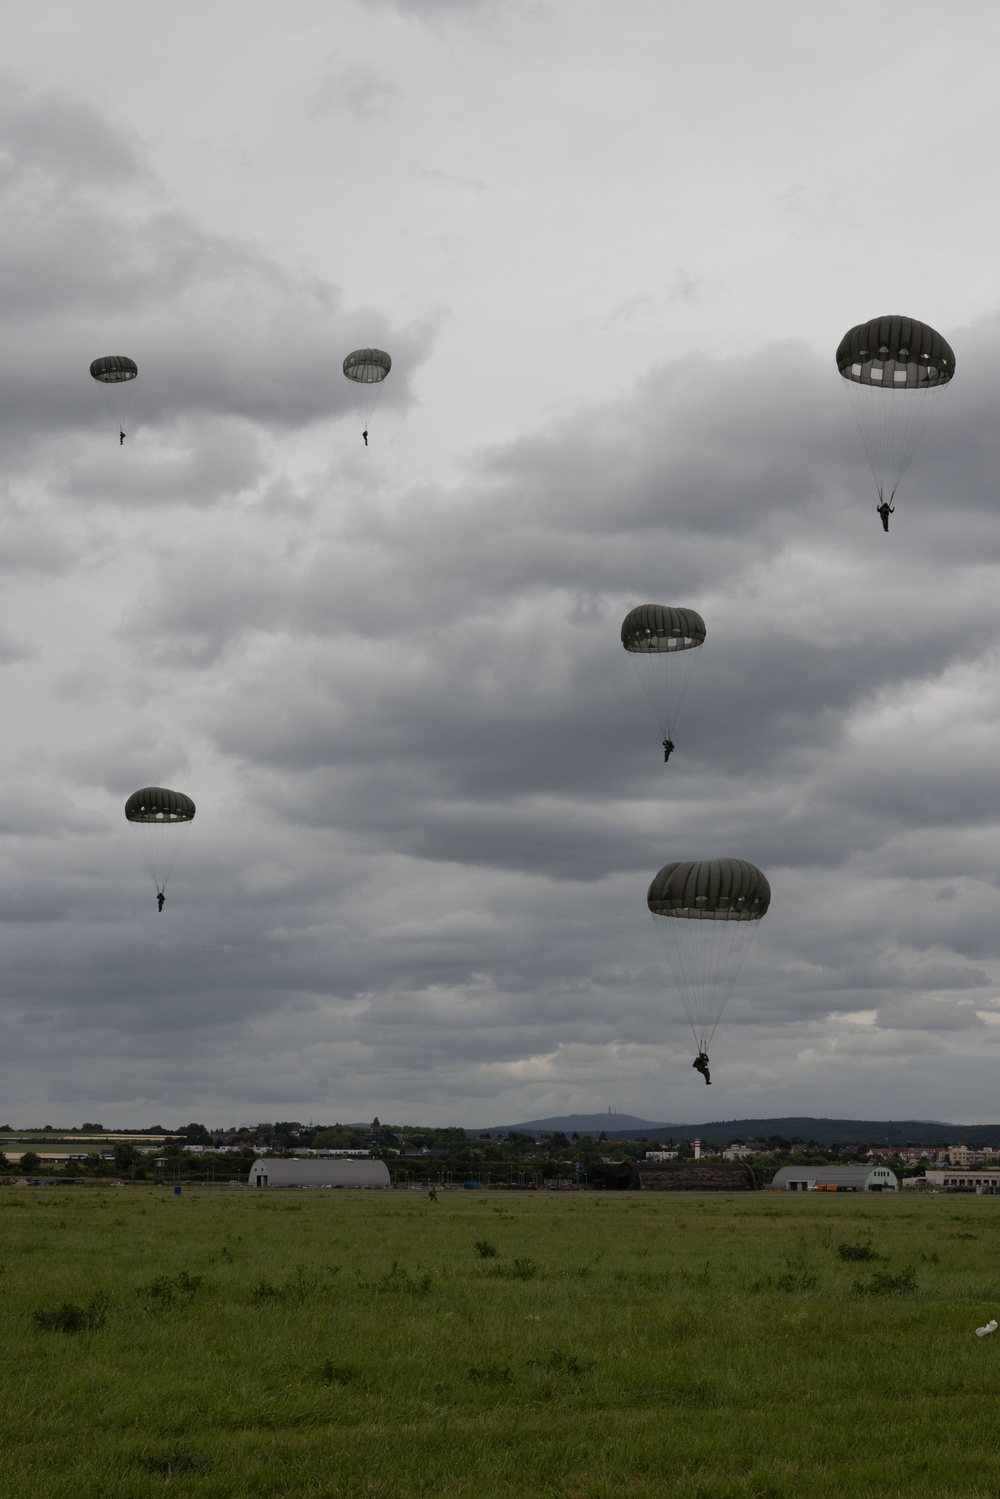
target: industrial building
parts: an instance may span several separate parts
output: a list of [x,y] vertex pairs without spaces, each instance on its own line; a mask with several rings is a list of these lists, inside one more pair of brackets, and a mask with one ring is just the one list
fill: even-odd
[[786,1166],[779,1169],[771,1184],[773,1189],[788,1191],[898,1191],[899,1183],[893,1171],[884,1165],[824,1165]]
[[980,1195],[1000,1195],[1000,1171],[978,1171],[959,1168],[932,1169],[925,1170],[923,1177],[912,1179],[915,1186],[936,1188],[947,1190],[973,1191]]
[[389,1188],[390,1178],[386,1164],[379,1160],[333,1160],[268,1158],[255,1160],[249,1174],[249,1184],[254,1187],[343,1188]]
[[745,1163],[694,1160],[652,1161],[648,1157],[643,1161],[625,1161],[606,1164],[593,1184],[605,1190],[644,1191],[757,1191],[758,1184],[750,1167]]

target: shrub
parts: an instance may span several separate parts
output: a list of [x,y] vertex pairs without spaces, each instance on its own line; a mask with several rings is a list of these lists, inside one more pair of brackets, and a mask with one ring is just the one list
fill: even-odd
[[432,1279],[429,1273],[425,1272],[417,1277],[412,1276],[394,1261],[389,1271],[376,1282],[359,1282],[359,1289],[373,1291],[380,1293],[398,1293],[418,1295],[425,1295],[431,1290]]
[[203,1277],[190,1275],[187,1271],[181,1271],[174,1277],[163,1275],[157,1277],[147,1285],[138,1287],[136,1292],[137,1296],[145,1299],[149,1310],[164,1310],[175,1305],[179,1300],[188,1305],[203,1283]]
[[838,1246],[837,1252],[840,1259],[845,1262],[878,1261],[884,1258],[873,1250],[870,1239],[864,1242],[859,1242],[854,1244],[842,1243]]
[[467,1371],[467,1379],[474,1383],[493,1386],[510,1383],[512,1379],[512,1371],[508,1365],[488,1364],[481,1367],[469,1367]]
[[526,1258],[516,1258],[509,1266],[499,1265],[492,1267],[484,1273],[497,1278],[526,1281],[534,1279],[538,1272],[538,1268],[534,1261]]
[[859,1295],[898,1295],[914,1293],[918,1288],[915,1279],[915,1271],[913,1266],[907,1266],[897,1275],[893,1275],[887,1271],[876,1271],[867,1283],[858,1281],[854,1283],[854,1292]]
[[474,1242],[474,1248],[478,1256],[484,1259],[497,1257],[498,1251],[490,1241],[485,1239],[482,1239]]
[[316,1278],[307,1274],[303,1266],[297,1266],[293,1276],[281,1285],[262,1279],[251,1292],[251,1299],[260,1303],[296,1300],[301,1304],[305,1302],[317,1288],[318,1282]]
[[110,1298],[106,1292],[100,1291],[92,1294],[84,1305],[67,1301],[51,1311],[37,1310],[33,1314],[36,1325],[43,1330],[73,1333],[97,1330],[105,1325],[110,1304]]
[[805,1271],[796,1272],[790,1271],[779,1276],[775,1282],[775,1288],[784,1292],[811,1291],[815,1289],[818,1283],[816,1276]]
[[277,1301],[285,1299],[288,1293],[286,1287],[261,1279],[251,1292],[251,1299],[260,1302]]

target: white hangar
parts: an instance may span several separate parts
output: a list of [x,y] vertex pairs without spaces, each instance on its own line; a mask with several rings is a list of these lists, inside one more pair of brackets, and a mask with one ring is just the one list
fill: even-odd
[[893,1171],[882,1165],[862,1165],[834,1165],[786,1166],[779,1169],[771,1184],[773,1189],[789,1191],[835,1190],[844,1191],[897,1191],[899,1183]]
[[249,1174],[249,1184],[253,1187],[348,1188],[388,1188],[391,1183],[386,1163],[378,1160],[307,1160],[274,1158],[255,1160]]

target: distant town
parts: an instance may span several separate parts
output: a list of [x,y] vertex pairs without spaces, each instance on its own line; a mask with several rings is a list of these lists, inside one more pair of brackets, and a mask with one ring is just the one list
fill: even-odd
[[[216,1131],[196,1121],[172,1130],[159,1125],[134,1129],[114,1129],[92,1122],[69,1128],[18,1129],[0,1125],[0,1183],[7,1185],[99,1182],[246,1185],[255,1162],[265,1159],[308,1160],[375,1160],[384,1162],[391,1186],[408,1187],[579,1190],[618,1190],[665,1185],[726,1188],[738,1185],[736,1177],[708,1170],[739,1162],[743,1187],[782,1185],[788,1180],[801,1189],[836,1180],[841,1167],[889,1168],[880,1175],[905,1189],[992,1190],[1000,1186],[1000,1142],[947,1139],[948,1134],[968,1134],[968,1127],[941,1125],[939,1141],[893,1144],[853,1137],[839,1140],[773,1131],[765,1137],[745,1133],[727,1138],[720,1126],[704,1126],[705,1136],[664,1138],[612,1127],[627,1116],[609,1115],[610,1129],[511,1128],[487,1130],[383,1125],[376,1116],[369,1124],[316,1124],[285,1120]],[[816,1121],[816,1135],[829,1136],[828,1121]],[[998,1137],[995,1127],[982,1126],[983,1136]],[[700,1169],[681,1173],[683,1164]]]

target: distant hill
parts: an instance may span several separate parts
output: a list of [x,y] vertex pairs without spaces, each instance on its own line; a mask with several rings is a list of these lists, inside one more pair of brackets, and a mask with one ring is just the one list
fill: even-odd
[[[613,1113],[581,1114],[534,1120],[519,1124],[491,1127],[493,1132],[513,1130],[530,1134],[551,1133],[558,1131],[596,1134],[603,1130],[610,1136],[613,1131],[618,1135],[625,1131],[630,1132],[634,1130],[644,1133],[652,1129],[656,1130],[669,1129],[669,1125],[654,1123],[627,1114]],[[492,1131],[484,1129],[475,1133],[488,1133]]]
[[1000,1145],[1000,1124],[956,1125],[940,1121],[914,1120],[890,1121],[801,1117],[747,1118],[691,1124],[649,1122],[631,1115],[602,1113],[561,1116],[471,1131],[478,1134],[503,1133],[512,1130],[534,1135],[556,1132],[598,1135],[603,1130],[609,1140],[633,1139],[642,1135],[651,1141],[673,1138],[724,1143],[741,1138],[767,1139],[773,1135],[789,1141],[797,1139],[826,1145],[851,1142],[892,1146],[973,1143]]

